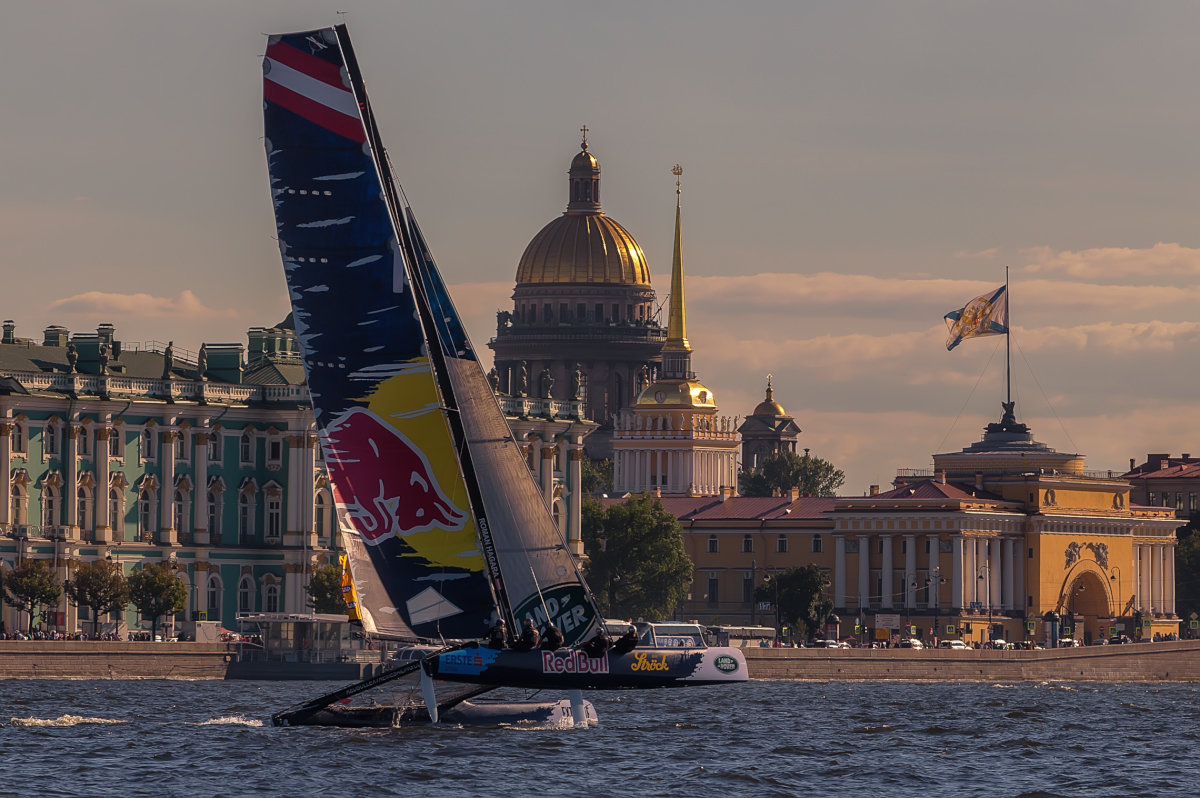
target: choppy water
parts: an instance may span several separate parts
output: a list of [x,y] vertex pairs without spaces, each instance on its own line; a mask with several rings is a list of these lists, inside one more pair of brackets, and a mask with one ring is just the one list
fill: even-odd
[[875,796],[936,795],[1034,796],[1193,796],[1200,792],[1200,685],[837,683],[753,682],[729,687],[590,694],[600,718],[600,727],[585,729],[471,728],[435,727],[382,730],[273,728],[270,713],[332,688],[331,683],[131,681],[0,681],[0,795],[207,795],[468,796],[584,795],[591,796],[819,796],[872,792]]

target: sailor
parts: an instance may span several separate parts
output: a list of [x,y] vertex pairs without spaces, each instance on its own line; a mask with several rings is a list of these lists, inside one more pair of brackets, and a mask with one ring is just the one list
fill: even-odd
[[596,635],[581,646],[582,649],[589,658],[597,659],[605,656],[611,644],[609,639],[602,629]]
[[618,638],[613,647],[614,652],[619,655],[628,653],[636,647],[638,640],[635,630],[631,626],[622,636]]
[[530,651],[538,647],[539,635],[530,618],[526,618],[523,623],[522,633],[519,639],[513,646],[514,651]]
[[564,643],[564,637],[560,630],[551,622],[546,625],[547,627],[539,645],[539,649],[552,651],[561,648]]
[[507,634],[505,621],[502,618],[497,620],[495,624],[490,629],[487,641],[488,648],[500,650],[506,648],[506,642]]

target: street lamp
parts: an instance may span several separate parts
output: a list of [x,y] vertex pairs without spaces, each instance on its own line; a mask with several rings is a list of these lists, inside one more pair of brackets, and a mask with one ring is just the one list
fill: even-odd
[[940,566],[931,571],[925,580],[926,593],[928,598],[931,587],[934,589],[934,599],[935,621],[933,631],[933,639],[931,642],[936,645],[939,631],[940,597],[940,585],[946,582],[945,578],[941,577],[940,572]]
[[[775,591],[775,599],[774,603],[775,607],[777,640],[782,645],[781,634],[781,614],[779,604],[779,597],[780,589],[778,576],[774,579]],[[772,581],[772,577],[769,573],[764,576],[764,584],[769,585]]]
[[982,642],[987,643],[992,639],[991,617],[990,590],[990,569],[989,565],[985,563],[978,570],[977,578],[979,582],[983,582],[985,591],[987,611],[987,638]]
[[1112,571],[1114,572],[1110,576],[1110,581],[1117,581],[1117,600],[1114,613],[1114,618],[1118,618],[1122,616],[1124,611],[1123,596],[1121,589],[1120,570],[1119,566],[1113,566]]

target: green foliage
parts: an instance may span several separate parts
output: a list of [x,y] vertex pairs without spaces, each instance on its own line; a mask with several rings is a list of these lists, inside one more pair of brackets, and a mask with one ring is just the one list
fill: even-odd
[[792,568],[779,574],[769,575],[755,590],[755,601],[769,601],[775,604],[777,599],[781,626],[791,626],[795,631],[795,635],[810,637],[813,632],[819,629],[830,608],[824,606],[828,601],[822,602],[821,595],[830,583],[826,574],[817,564],[809,564],[805,566]]
[[306,590],[309,596],[309,606],[319,613],[347,614],[347,609],[341,585],[341,569],[335,564],[330,563],[321,566],[312,573]]
[[123,610],[130,600],[129,588],[119,563],[99,560],[82,564],[76,568],[74,578],[66,581],[63,587],[67,597],[75,606],[85,606],[91,609],[93,636],[97,636],[100,616],[107,613]]
[[763,459],[760,473],[747,469],[740,474],[741,494],[747,496],[784,496],[793,488],[798,488],[802,496],[832,497],[845,482],[845,474],[827,461],[807,454],[799,455],[794,452],[780,452]]
[[664,509],[660,501],[646,494],[606,508],[594,498],[585,500],[582,507],[582,536],[588,560],[584,570],[601,610],[608,617],[659,619],[668,618],[685,595],[693,574],[693,565],[686,553],[681,528],[676,518]]
[[152,634],[157,634],[159,618],[164,615],[173,614],[184,608],[187,600],[187,590],[170,566],[157,563],[150,563],[132,573],[127,579],[131,601],[138,609],[144,618],[152,619]]
[[62,587],[51,566],[44,560],[26,559],[4,577],[4,602],[29,614],[31,630],[34,625],[34,615],[42,616],[47,605],[56,605],[62,595]]
[[612,459],[594,460],[585,456],[581,462],[581,488],[586,496],[599,496],[603,494],[611,494],[613,490],[613,463]]
[[1193,612],[1200,614],[1200,532],[1197,528],[1200,523],[1200,516],[1193,516],[1188,526],[1177,531],[1178,541],[1175,552],[1176,608],[1178,616],[1184,620],[1184,632],[1190,631],[1187,624]]

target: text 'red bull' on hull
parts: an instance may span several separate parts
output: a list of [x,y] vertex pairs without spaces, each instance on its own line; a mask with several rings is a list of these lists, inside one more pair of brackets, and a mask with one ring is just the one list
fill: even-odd
[[[600,614],[497,403],[412,212],[391,174],[346,26],[269,36],[263,65],[265,142],[280,250],[320,442],[333,493],[340,542],[346,553],[351,579],[348,589],[368,635],[423,643],[480,640],[499,618],[513,631],[527,618],[542,627],[554,621],[569,646],[588,640],[603,628]],[[547,656],[506,651],[474,675],[478,684],[568,688],[665,686],[745,679],[741,654],[663,652],[593,660],[567,650]],[[464,681],[461,644],[425,660],[440,679]],[[430,716],[437,718],[437,701],[426,685]]]

